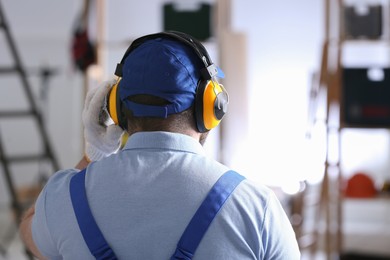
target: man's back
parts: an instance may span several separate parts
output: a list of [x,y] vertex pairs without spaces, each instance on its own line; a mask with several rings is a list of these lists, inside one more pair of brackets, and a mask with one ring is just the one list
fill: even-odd
[[[201,145],[188,136],[163,132],[135,133],[122,152],[89,166],[86,177],[86,188],[91,210],[101,231],[119,259],[170,259],[185,228],[210,189],[217,180],[228,168],[204,156]],[[267,188],[254,185],[245,179],[236,189],[213,221],[195,253],[194,259],[299,259],[294,234],[276,198]],[[33,226],[33,236],[41,252],[54,256],[60,254],[66,259],[92,259],[78,228],[70,201],[68,189],[69,181],[73,173],[63,172],[56,175],[47,186],[37,203],[36,214],[45,214],[46,218],[35,218]],[[50,193],[57,193],[55,197]]]
[[[218,126],[228,109],[229,96],[224,86],[217,81],[225,76],[223,71],[214,63],[202,43],[190,35],[180,32],[169,31],[147,35],[134,40],[115,69],[117,79],[105,82],[102,86],[88,91],[82,115],[85,141],[85,154],[75,168],[62,171],[51,177],[35,204],[27,210],[20,225],[22,239],[34,255],[54,259],[92,259],[91,255],[81,234],[71,202],[69,184],[72,177],[86,167],[85,186],[87,199],[96,222],[115,254],[121,259],[169,259],[174,252],[183,232],[212,187],[228,168],[205,156],[202,146],[211,130]],[[299,251],[293,230],[286,215],[277,199],[268,188],[244,180],[236,188],[213,220],[195,252],[195,259],[299,259]],[[129,134],[129,140],[123,150],[117,154],[123,132]],[[81,219],[88,223],[88,218]]]

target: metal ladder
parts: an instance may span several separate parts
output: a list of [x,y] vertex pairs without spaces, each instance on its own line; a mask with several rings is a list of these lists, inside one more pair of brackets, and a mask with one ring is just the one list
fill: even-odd
[[38,154],[27,154],[7,156],[4,144],[5,137],[2,134],[0,128],[0,164],[2,165],[5,182],[10,198],[11,207],[15,216],[17,227],[24,211],[24,207],[17,194],[11,172],[11,165],[14,164],[34,161],[45,160],[50,163],[53,169],[53,172],[58,171],[60,167],[50,142],[46,128],[45,128],[42,116],[34,99],[31,86],[27,78],[27,75],[20,58],[15,42],[13,38],[8,24],[2,7],[0,2],[0,31],[4,32],[5,40],[9,48],[9,51],[14,62],[14,64],[7,67],[0,67],[0,76],[7,74],[13,74],[20,79],[22,86],[28,102],[29,108],[25,110],[14,110],[0,111],[0,121],[7,118],[18,119],[31,118],[35,121],[42,143],[43,151]]

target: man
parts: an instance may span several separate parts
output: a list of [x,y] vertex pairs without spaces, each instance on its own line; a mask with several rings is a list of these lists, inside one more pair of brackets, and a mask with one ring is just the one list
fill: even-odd
[[[207,157],[202,146],[209,130],[217,125],[225,113],[228,100],[226,91],[215,79],[223,74],[212,62],[203,46],[189,35],[176,32],[167,32],[138,38],[127,51],[117,69],[121,81],[107,83],[87,95],[83,116],[87,144],[86,155],[74,169],[63,170],[52,176],[37,200],[36,204],[27,213],[21,224],[21,235],[27,246],[37,257],[53,259],[93,259],[94,254],[90,241],[98,237],[104,248],[97,255],[114,255],[120,259],[192,259],[223,259],[301,259],[293,230],[278,200],[268,188],[240,177],[222,205],[215,210],[215,215],[210,218],[211,210],[201,210],[199,225],[189,225],[214,187],[218,186],[221,190],[212,195],[207,205],[214,207],[218,196],[225,193],[226,184],[217,185],[229,168]],[[117,124],[106,126],[102,123],[102,105],[108,101],[109,114]],[[184,240],[200,237],[192,252],[178,247]],[[117,152],[124,128],[128,132],[129,138],[124,148]],[[206,228],[200,227],[207,217],[211,219]],[[79,188],[75,188],[76,179],[84,181]],[[85,194],[87,204],[78,205]],[[83,212],[86,208],[91,210],[88,219]],[[92,222],[97,224],[94,228],[89,226]],[[86,171],[79,171],[87,166]]]

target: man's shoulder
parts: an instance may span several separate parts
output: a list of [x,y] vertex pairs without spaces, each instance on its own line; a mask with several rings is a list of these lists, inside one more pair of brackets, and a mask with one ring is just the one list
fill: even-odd
[[58,193],[68,192],[69,188],[69,183],[71,178],[81,170],[75,169],[64,169],[66,170],[61,170],[53,174],[48,180],[44,188],[43,192],[48,193],[53,193],[60,194]]
[[55,223],[58,216],[65,216],[71,207],[69,188],[70,179],[80,171],[76,169],[68,169],[59,171],[52,175],[41,192],[36,202],[36,211],[40,211],[45,214],[45,217],[49,223],[48,225]]
[[247,204],[251,201],[255,203],[259,203],[265,206],[266,205],[268,200],[274,196],[274,192],[267,186],[261,183],[254,181],[250,178],[246,178],[240,185],[237,190],[237,195],[243,198],[243,199]]

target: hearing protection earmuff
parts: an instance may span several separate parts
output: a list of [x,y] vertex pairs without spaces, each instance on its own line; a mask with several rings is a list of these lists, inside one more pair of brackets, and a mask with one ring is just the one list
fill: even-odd
[[119,95],[119,83],[122,76],[122,68],[126,58],[131,52],[146,41],[157,38],[169,38],[174,39],[191,47],[199,58],[200,58],[205,67],[200,70],[201,79],[198,83],[195,96],[195,117],[197,128],[199,132],[207,132],[218,125],[227,111],[227,108],[229,100],[227,91],[224,88],[216,79],[216,75],[218,74],[218,69],[211,60],[205,48],[199,41],[184,33],[173,31],[169,31],[165,32],[159,33],[144,36],[135,40],[129,47],[125,53],[120,63],[118,63],[114,74],[119,77],[117,82],[112,88],[106,100],[107,109],[114,123],[127,130],[127,120],[125,114],[126,107],[122,104]]

